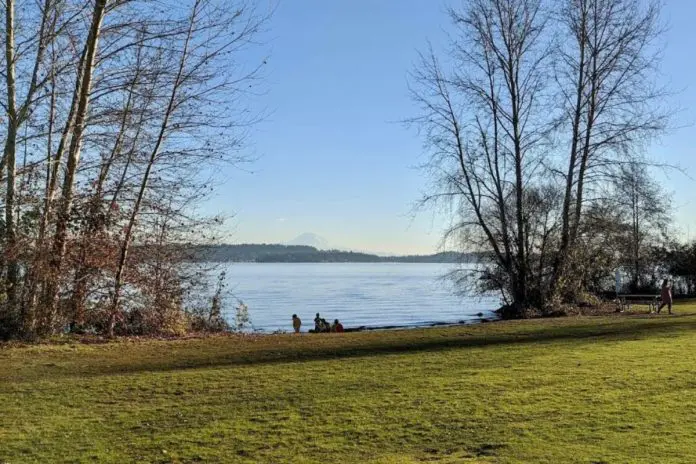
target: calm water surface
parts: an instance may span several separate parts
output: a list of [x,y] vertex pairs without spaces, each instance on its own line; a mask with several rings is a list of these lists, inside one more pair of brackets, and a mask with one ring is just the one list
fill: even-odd
[[[455,295],[450,284],[441,278],[454,266],[439,264],[364,263],[310,263],[306,264],[274,263],[234,263],[226,269],[228,288],[248,306],[253,329],[266,331],[291,330],[291,315],[296,312],[303,321],[302,332],[312,328],[314,316],[317,312],[330,321],[338,317],[346,327],[417,326],[440,322],[453,323],[478,319],[477,313],[484,313],[485,317],[491,317],[493,310],[501,305],[497,297],[463,297]],[[234,317],[234,300],[228,297],[226,315],[231,321]]]

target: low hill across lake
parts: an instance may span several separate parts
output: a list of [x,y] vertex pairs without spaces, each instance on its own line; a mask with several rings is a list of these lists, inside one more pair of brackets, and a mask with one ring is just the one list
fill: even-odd
[[471,262],[476,260],[476,254],[463,254],[449,251],[430,255],[386,256],[358,252],[337,250],[320,250],[314,247],[306,246],[267,244],[241,244],[237,245],[221,245],[199,246],[193,249],[193,259],[197,261],[220,262],[247,262],[270,263],[383,263],[387,262],[402,263],[448,263]]

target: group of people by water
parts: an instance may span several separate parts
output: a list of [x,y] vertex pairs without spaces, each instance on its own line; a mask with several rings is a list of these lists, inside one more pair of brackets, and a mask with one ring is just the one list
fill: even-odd
[[[325,319],[320,316],[320,313],[316,313],[314,320],[315,325],[313,330],[309,330],[310,333],[344,333],[344,328],[341,322],[337,319],[331,324]],[[660,298],[660,303],[657,307],[657,313],[659,314],[664,307],[667,307],[669,314],[672,314],[673,299],[672,292],[673,283],[669,279],[665,279],[661,287]],[[301,320],[296,314],[292,314],[292,325],[295,333],[300,333],[302,324]]]
[[[318,312],[314,319],[315,326],[313,330],[310,330],[310,332],[317,333],[344,333],[344,327],[338,319],[335,319],[332,324],[328,323],[326,319],[322,318]],[[293,328],[295,333],[299,333],[301,328],[302,323],[300,318],[296,314],[292,314],[292,322]]]

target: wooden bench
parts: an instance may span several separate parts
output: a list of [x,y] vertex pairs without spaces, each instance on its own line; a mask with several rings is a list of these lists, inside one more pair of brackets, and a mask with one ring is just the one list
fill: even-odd
[[632,304],[644,305],[649,307],[649,312],[651,313],[656,312],[662,299],[659,295],[649,294],[624,294],[622,295],[617,295],[618,305],[618,311],[621,312],[631,309]]

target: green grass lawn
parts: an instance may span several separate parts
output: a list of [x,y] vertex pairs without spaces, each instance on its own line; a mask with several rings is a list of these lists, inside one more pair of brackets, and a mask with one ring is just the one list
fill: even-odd
[[0,348],[0,463],[127,462],[354,463],[568,463],[696,463],[696,325],[695,306],[680,306],[676,316],[637,316],[574,318],[496,323],[464,327],[327,335],[244,337],[219,337],[173,341],[118,342],[100,345],[65,344]]

